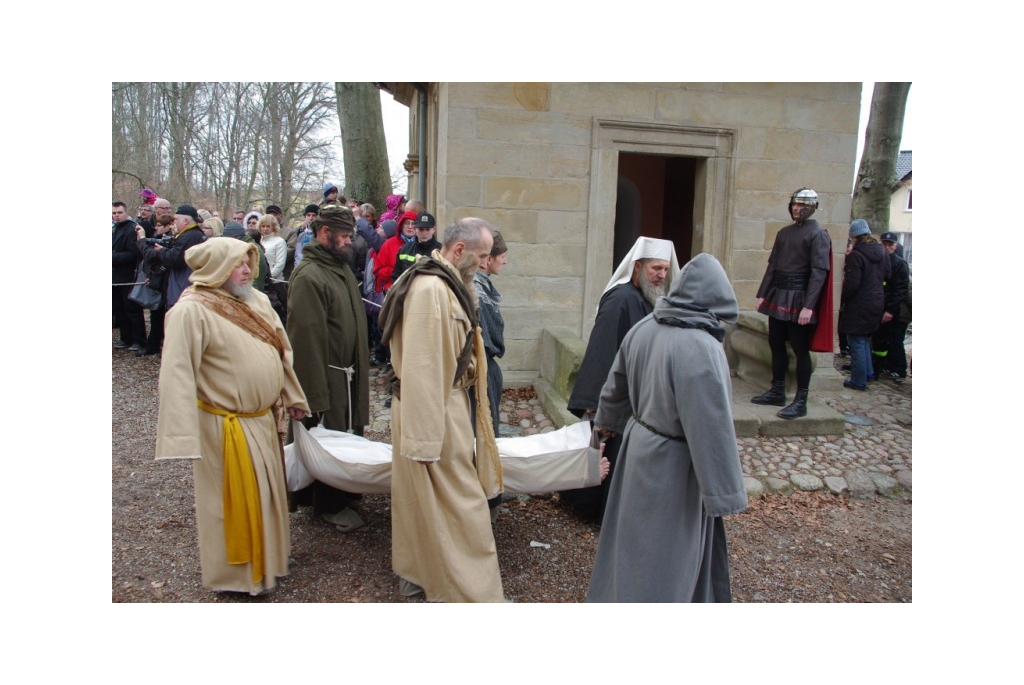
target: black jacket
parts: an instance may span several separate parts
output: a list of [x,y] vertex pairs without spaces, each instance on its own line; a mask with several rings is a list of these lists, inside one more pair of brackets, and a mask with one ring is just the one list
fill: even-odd
[[143,228],[145,233],[145,237],[150,238],[154,237],[155,233],[155,227],[154,218],[152,217],[149,219],[139,220],[135,222]]
[[861,335],[872,335],[880,326],[885,304],[884,282],[890,276],[890,265],[888,256],[881,243],[856,243],[851,252],[846,258],[841,300],[842,304],[842,314],[839,326],[840,331],[846,334]]
[[112,264],[113,283],[129,283],[134,281],[139,254],[135,246],[137,236],[135,222],[130,219],[126,219],[115,226],[112,235],[112,247],[113,251]]
[[889,258],[891,274],[885,283],[885,311],[891,313],[896,320],[900,320],[900,308],[907,294],[910,283],[910,272],[908,263],[898,255],[894,253]]
[[370,248],[367,241],[360,233],[355,232],[350,246],[352,251],[352,258],[349,263],[350,267],[355,275],[361,290],[368,253]]
[[169,308],[175,304],[181,292],[189,285],[188,276],[192,271],[185,261],[185,252],[190,248],[206,240],[206,236],[196,223],[187,228],[174,237],[171,247],[156,251],[153,246],[147,245],[144,251],[144,255],[147,266],[162,266],[166,270],[165,277],[164,291],[167,296],[167,307]]
[[416,261],[417,256],[429,257],[435,249],[441,249],[442,245],[436,238],[431,238],[428,242],[423,242],[415,241],[402,246],[396,256],[396,262],[392,275],[392,283]]

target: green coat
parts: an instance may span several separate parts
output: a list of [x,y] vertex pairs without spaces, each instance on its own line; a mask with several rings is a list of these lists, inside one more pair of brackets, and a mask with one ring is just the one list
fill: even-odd
[[[367,425],[369,421],[368,398],[369,353],[365,312],[355,276],[348,265],[340,262],[317,242],[312,241],[303,248],[303,259],[295,268],[289,281],[288,298],[287,332],[294,352],[293,367],[313,413],[324,413],[323,422],[327,429],[342,431]],[[345,367],[353,367],[354,373],[349,389]],[[352,400],[352,426],[349,425],[349,396]]]
[[258,249],[259,261],[258,273],[253,282],[253,287],[261,292],[266,293],[266,280],[269,274],[269,264],[262,246],[247,235],[245,235],[239,238],[244,242],[256,245]]

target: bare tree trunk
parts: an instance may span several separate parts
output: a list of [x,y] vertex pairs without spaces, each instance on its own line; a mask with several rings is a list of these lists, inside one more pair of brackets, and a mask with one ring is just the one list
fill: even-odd
[[361,83],[337,82],[335,86],[342,142],[346,185],[344,193],[346,197],[361,199],[383,208],[385,199],[392,192],[392,187],[383,125],[379,90],[369,82]]
[[852,200],[851,219],[865,219],[876,236],[888,230],[891,195],[900,186],[895,171],[899,152],[906,105],[911,83],[891,83],[875,82],[862,157]]

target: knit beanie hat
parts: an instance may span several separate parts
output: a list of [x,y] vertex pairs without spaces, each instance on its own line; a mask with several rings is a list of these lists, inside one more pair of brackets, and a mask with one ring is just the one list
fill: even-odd
[[857,219],[850,223],[849,236],[851,239],[865,235],[869,235],[871,232],[867,222],[862,219]]
[[339,205],[330,204],[320,208],[319,216],[311,223],[311,227],[315,233],[322,226],[326,226],[333,231],[354,232],[355,224],[354,216],[349,208]]

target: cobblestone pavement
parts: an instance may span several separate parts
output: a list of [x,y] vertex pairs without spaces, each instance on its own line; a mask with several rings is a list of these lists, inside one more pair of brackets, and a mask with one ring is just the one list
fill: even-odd
[[[912,378],[908,377],[903,384],[882,380],[869,383],[867,392],[844,389],[830,393],[816,391],[817,397],[847,418],[844,436],[835,436],[738,438],[738,445],[748,494],[753,498],[769,492],[785,494],[795,491],[824,491],[864,499],[909,495],[912,489]],[[501,410],[501,436],[526,435],[556,430],[532,389],[505,389]],[[390,442],[390,410],[383,406],[387,396],[387,384],[381,369],[372,368],[370,385],[371,425],[367,438]],[[836,356],[835,367],[839,369],[849,360]]]

